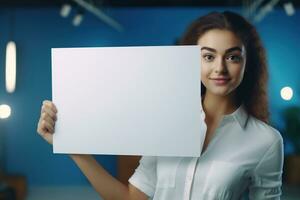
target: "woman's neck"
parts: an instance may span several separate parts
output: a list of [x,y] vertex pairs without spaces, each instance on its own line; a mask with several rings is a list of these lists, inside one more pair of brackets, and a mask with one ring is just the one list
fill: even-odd
[[212,94],[206,91],[206,93],[203,98],[204,98],[203,101],[202,106],[203,104],[203,110],[204,110],[207,117],[207,119],[214,121],[219,119],[224,115],[230,114],[231,113],[235,111],[238,107],[237,103],[236,103],[234,98],[234,94],[232,93],[226,96],[220,96]]

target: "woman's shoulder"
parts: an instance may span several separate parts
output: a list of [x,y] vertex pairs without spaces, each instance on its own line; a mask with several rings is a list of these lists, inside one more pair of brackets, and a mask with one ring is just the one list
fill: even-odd
[[247,124],[247,130],[253,134],[259,139],[262,141],[264,141],[272,143],[280,141],[282,142],[283,140],[281,135],[279,131],[270,125],[252,116],[249,116]]
[[252,116],[249,116],[246,131],[247,134],[246,139],[248,143],[252,146],[252,152],[255,157],[260,158],[257,160],[260,160],[266,156],[268,152],[269,156],[274,154],[274,156],[278,156],[281,155],[283,148],[283,140],[281,135],[279,131],[270,125]]

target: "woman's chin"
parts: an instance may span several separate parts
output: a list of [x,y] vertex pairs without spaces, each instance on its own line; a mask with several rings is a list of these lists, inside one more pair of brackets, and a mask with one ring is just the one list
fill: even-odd
[[219,89],[215,89],[209,92],[213,95],[223,97],[227,96],[230,92],[227,88],[217,88]]

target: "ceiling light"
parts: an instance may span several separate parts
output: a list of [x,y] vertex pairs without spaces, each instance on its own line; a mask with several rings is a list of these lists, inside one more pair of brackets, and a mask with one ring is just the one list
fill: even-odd
[[0,105],[0,119],[4,119],[9,117],[11,113],[11,109],[10,106],[6,105],[7,104],[4,104]]
[[102,10],[92,3],[94,1],[78,0],[73,0],[74,2],[86,10],[90,12],[96,16],[98,18],[112,27],[121,32],[124,30],[124,29],[121,24],[117,22],[117,21],[105,14]]
[[71,11],[71,5],[69,4],[63,4],[60,11],[60,15],[65,18],[68,17]]
[[260,22],[267,14],[269,14],[280,0],[270,0],[267,4],[263,6],[255,16],[254,19],[256,22]]
[[282,6],[284,6],[284,9],[287,15],[290,16],[294,15],[295,14],[295,10],[292,2],[287,2],[289,3],[286,3]]
[[293,96],[293,91],[291,87],[284,87],[281,89],[281,93],[280,91],[282,99],[287,100],[285,101],[291,100],[291,99]]
[[81,23],[83,19],[83,14],[80,12],[78,12],[74,17],[72,23],[74,26],[79,26]]
[[7,43],[6,50],[6,65],[5,70],[6,86],[6,90],[8,93],[12,93],[15,91],[16,83],[16,45],[14,41],[10,41]]

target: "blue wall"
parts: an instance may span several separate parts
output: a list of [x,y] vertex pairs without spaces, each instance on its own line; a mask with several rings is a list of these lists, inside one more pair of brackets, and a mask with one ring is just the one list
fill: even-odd
[[[176,8],[159,8],[145,9],[141,8],[105,9],[106,13],[118,20],[124,27],[125,31],[121,33],[116,31],[99,21],[93,15],[87,14],[81,26],[75,28],[71,24],[71,18],[64,19],[59,16],[59,8],[24,9],[20,8],[15,10],[15,22],[13,39],[17,42],[18,54],[17,88],[15,93],[9,94],[5,93],[4,78],[5,46],[10,36],[9,9],[0,7],[0,104],[7,103],[12,107],[12,114],[9,119],[0,121],[0,134],[3,134],[6,140],[6,170],[10,173],[20,173],[26,175],[30,185],[70,184],[75,185],[84,185],[88,182],[67,155],[53,155],[51,146],[47,144],[37,135],[36,130],[42,100],[51,98],[51,60],[50,49],[54,47],[126,46],[139,45],[167,45],[174,44],[175,40],[180,37],[186,27],[193,19],[210,11],[224,9]],[[300,11],[297,11],[295,16],[289,17],[281,10],[275,10],[261,22],[256,24],[268,51],[270,69],[270,106],[272,114],[272,120],[275,127],[282,128],[283,124],[280,113],[284,107],[294,104],[299,104],[299,64],[297,58],[300,54],[300,26]],[[289,85],[298,91],[291,102],[284,102],[280,97],[280,90],[284,85]],[[112,174],[116,175],[116,160],[114,156],[98,156],[97,158]]]

